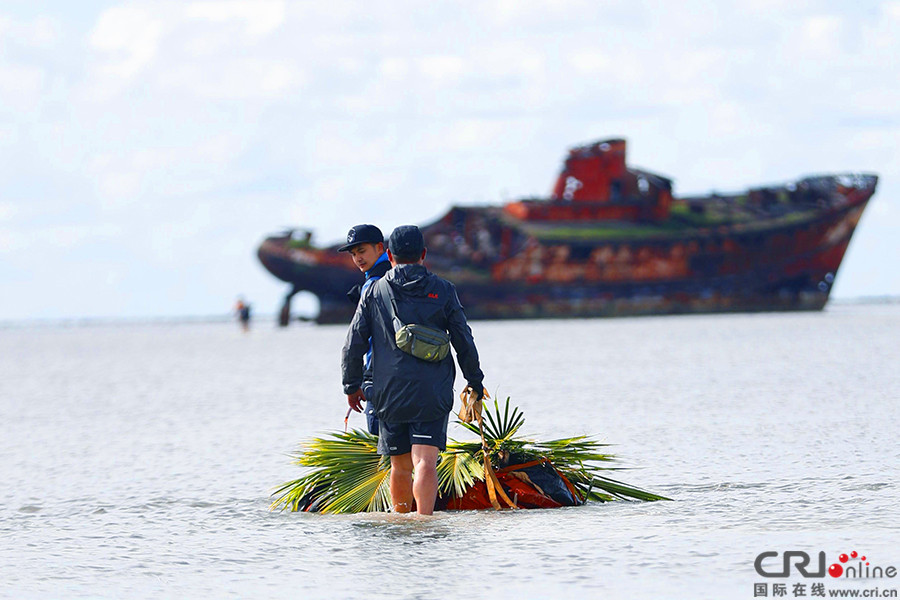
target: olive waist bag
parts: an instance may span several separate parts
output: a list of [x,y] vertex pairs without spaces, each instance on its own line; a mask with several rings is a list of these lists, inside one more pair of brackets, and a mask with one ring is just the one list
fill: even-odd
[[389,298],[393,325],[395,333],[395,342],[398,348],[408,354],[425,361],[432,362],[438,362],[442,360],[448,355],[450,347],[450,339],[449,334],[441,330],[418,324],[405,324],[399,320],[395,297],[392,290],[392,286],[388,283],[386,287]]

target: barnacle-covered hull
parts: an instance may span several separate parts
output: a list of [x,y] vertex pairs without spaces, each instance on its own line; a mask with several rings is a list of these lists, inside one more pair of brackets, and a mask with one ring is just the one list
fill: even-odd
[[[435,222],[422,227],[428,249],[426,264],[436,273],[454,282],[469,319],[582,317],[778,310],[820,310],[826,303],[850,239],[877,184],[876,175],[855,173],[818,176],[733,194],[683,198],[672,197],[670,179],[624,167],[624,141],[612,140],[572,149],[552,198],[522,200],[499,207],[455,207]],[[355,307],[346,300],[346,290],[360,281],[361,275],[334,246],[319,248],[288,233],[266,239],[259,248],[259,259],[272,274],[293,285],[292,292],[308,290],[320,298],[319,322],[347,322]]]

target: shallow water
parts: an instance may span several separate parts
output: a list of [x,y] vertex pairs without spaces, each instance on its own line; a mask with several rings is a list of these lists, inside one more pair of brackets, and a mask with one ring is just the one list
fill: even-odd
[[286,454],[311,435],[342,426],[346,403],[340,392],[339,355],[344,328],[297,325],[282,331],[259,321],[246,336],[233,323],[13,328],[0,330],[0,596],[12,598],[76,597],[537,598],[565,596],[651,598],[753,598],[756,582],[806,583],[824,582],[827,589],[900,588],[897,580],[764,579],[754,571],[753,560],[764,550],[826,551],[830,564],[840,552],[866,552],[874,564],[899,566],[898,521],[900,306],[839,305],[820,313],[703,316],[594,320],[472,323],[491,393],[511,398],[526,412],[525,434],[543,438],[591,433],[612,444],[627,470],[613,476],[673,498],[675,502],[598,504],[552,511],[445,513],[431,518],[386,514],[331,516],[269,512],[271,488],[299,474]]

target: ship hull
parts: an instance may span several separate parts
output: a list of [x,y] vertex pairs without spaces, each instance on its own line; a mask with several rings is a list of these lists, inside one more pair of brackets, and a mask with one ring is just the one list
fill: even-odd
[[[798,311],[820,311],[827,302],[837,273],[857,223],[866,205],[866,200],[801,225],[744,235],[697,237],[668,242],[669,247],[697,244],[713,250],[692,256],[692,265],[683,276],[667,277],[624,278],[620,281],[589,282],[577,277],[556,282],[526,283],[470,283],[459,287],[459,295],[469,317],[475,319],[604,317],[729,312]],[[756,252],[716,252],[729,242],[735,248],[756,248]],[[791,240],[787,245],[777,249],[777,240]]]
[[[868,197],[850,205],[830,211],[804,223],[745,233],[712,233],[652,242],[662,255],[671,254],[678,248],[695,246],[701,249],[686,260],[686,268],[671,267],[672,275],[633,267],[620,274],[608,273],[605,280],[589,281],[586,265],[566,274],[521,280],[481,277],[451,269],[431,268],[438,274],[454,282],[469,319],[578,318],[730,312],[791,311],[821,310],[826,304],[837,272]],[[270,238],[259,249],[260,260],[273,274],[292,284],[295,291],[304,290],[314,293],[320,300],[319,323],[347,323],[355,307],[346,297],[346,291],[362,279],[343,254],[330,264],[320,264],[303,251],[290,248]],[[638,253],[652,241],[638,240],[612,245],[614,255]],[[723,251],[724,246],[741,249],[737,251]],[[593,247],[612,246],[599,241]]]

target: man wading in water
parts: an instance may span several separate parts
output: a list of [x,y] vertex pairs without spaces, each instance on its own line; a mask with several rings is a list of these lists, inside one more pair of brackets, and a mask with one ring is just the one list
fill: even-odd
[[[338,252],[349,252],[355,265],[364,273],[365,282],[355,286],[348,291],[347,296],[356,306],[369,288],[391,268],[385,249],[384,236],[378,227],[368,224],[355,225],[348,233],[346,245],[339,247]],[[372,379],[371,363],[372,357],[371,343],[364,361],[364,377],[362,387],[363,393],[366,398],[371,395]],[[378,436],[379,430],[378,421],[374,414],[374,408],[369,404],[366,411],[367,426],[370,433]],[[355,406],[351,404],[352,408],[358,412],[362,409],[358,400]]]
[[483,395],[483,376],[472,334],[453,284],[429,272],[423,265],[426,253],[422,234],[416,226],[402,226],[395,229],[389,238],[388,257],[393,267],[385,276],[369,287],[361,299],[349,329],[342,353],[343,388],[351,408],[358,411],[364,397],[360,389],[363,379],[363,356],[367,351],[371,337],[373,381],[369,402],[380,422],[378,452],[391,457],[390,489],[394,512],[410,512],[414,496],[418,514],[432,514],[438,487],[436,468],[439,451],[445,449],[448,418],[453,406],[454,364],[450,353],[438,360],[420,358],[398,348],[395,338],[394,311],[391,301],[391,292],[396,302],[396,316],[402,323],[419,325],[448,333],[464,377],[479,396]]

